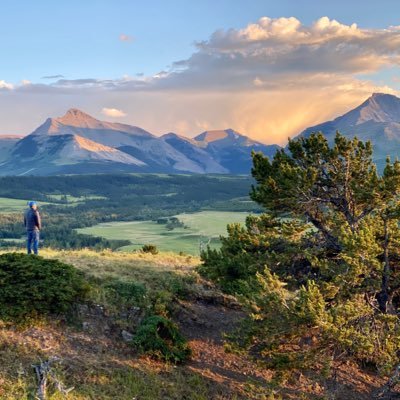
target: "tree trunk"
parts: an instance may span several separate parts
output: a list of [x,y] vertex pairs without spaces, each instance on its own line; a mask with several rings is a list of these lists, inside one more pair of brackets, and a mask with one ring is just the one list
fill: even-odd
[[310,212],[306,212],[305,214],[308,219],[309,223],[310,222],[322,233],[326,240],[328,245],[335,253],[339,253],[342,249],[336,237],[330,233],[328,229],[316,218],[312,216]]

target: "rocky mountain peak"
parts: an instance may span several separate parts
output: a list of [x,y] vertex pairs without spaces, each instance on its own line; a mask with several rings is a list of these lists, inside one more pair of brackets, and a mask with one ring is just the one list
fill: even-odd
[[56,119],[56,121],[65,125],[76,126],[76,127],[95,128],[101,126],[101,121],[98,120],[76,108],[72,108],[67,111],[65,115]]
[[358,125],[370,121],[382,123],[400,122],[400,98],[390,94],[380,93],[374,93],[358,107],[337,119],[343,119],[344,121],[352,123],[352,125]]

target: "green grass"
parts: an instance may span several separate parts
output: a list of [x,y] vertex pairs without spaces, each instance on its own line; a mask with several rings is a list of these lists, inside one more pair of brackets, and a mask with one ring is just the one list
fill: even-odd
[[218,246],[219,242],[219,236],[225,234],[227,224],[237,222],[243,224],[248,213],[242,212],[231,212],[203,211],[198,213],[188,214],[180,214],[176,216],[185,224],[186,228],[176,228],[170,231],[166,229],[165,225],[152,221],[115,222],[98,224],[92,227],[84,228],[77,230],[81,233],[103,237],[107,239],[124,239],[132,241],[132,245],[121,248],[124,252],[139,249],[145,244],[155,244],[160,250],[164,251],[183,252],[189,254],[199,254],[199,249],[200,241],[206,243],[211,239],[210,245],[214,246]]
[[[27,207],[27,203],[30,199],[25,200],[9,198],[0,197],[0,213],[20,212],[22,213]],[[42,202],[38,202],[39,207],[42,205],[48,204],[50,203]]]
[[24,243],[25,242],[25,238],[2,238],[1,241],[6,242],[20,243]]

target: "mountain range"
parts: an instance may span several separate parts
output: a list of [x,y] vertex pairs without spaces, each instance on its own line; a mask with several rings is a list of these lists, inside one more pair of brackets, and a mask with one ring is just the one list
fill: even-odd
[[[276,145],[265,145],[231,129],[206,131],[191,139],[171,132],[159,137],[139,127],[123,124],[100,121],[77,109],[70,109],[64,116],[57,118],[49,118],[29,135],[23,137],[15,136],[0,136],[0,175],[41,175],[119,172],[190,173],[249,174],[252,164],[251,151],[260,151],[272,157],[280,146]],[[371,140],[374,148],[374,159],[381,171],[388,154],[393,159],[400,156],[400,98],[389,94],[375,93],[359,106],[336,119],[305,129],[299,136],[307,136],[314,132],[322,131],[331,143],[337,130],[347,137],[357,136],[360,140]]]
[[49,118],[40,126],[30,134],[22,138],[10,137],[0,137],[0,175],[35,175],[74,174],[106,172],[144,172],[167,173],[224,173],[247,174],[251,166],[251,150],[261,151],[272,156],[279,146],[262,144],[232,130],[207,131],[192,139],[171,133],[158,137],[136,126],[100,121],[77,109],[70,109],[64,116],[57,118]]

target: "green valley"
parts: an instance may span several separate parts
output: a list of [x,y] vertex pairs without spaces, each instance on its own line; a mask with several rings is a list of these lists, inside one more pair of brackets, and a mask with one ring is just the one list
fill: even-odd
[[248,213],[242,212],[205,211],[188,214],[179,214],[175,216],[182,224],[181,226],[170,228],[164,223],[153,221],[113,222],[99,224],[92,227],[78,229],[78,232],[84,234],[98,236],[111,240],[128,240],[132,242],[132,245],[124,246],[119,249],[125,251],[137,250],[146,244],[154,244],[162,251],[180,252],[197,255],[199,254],[200,247],[209,244],[213,247],[217,246],[219,242],[219,236],[225,234],[227,224],[232,223],[241,223],[243,224]]

